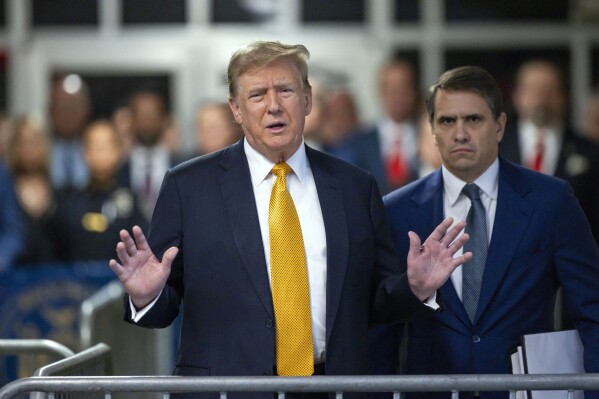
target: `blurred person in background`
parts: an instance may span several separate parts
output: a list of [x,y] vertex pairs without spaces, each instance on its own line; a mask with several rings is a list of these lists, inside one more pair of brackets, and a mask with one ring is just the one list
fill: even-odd
[[330,91],[326,96],[321,117],[321,126],[319,136],[323,151],[335,154],[335,150],[349,139],[358,129],[360,125],[358,112],[356,104],[352,94],[344,88]]
[[122,155],[123,163],[127,161],[133,148],[135,141],[133,130],[133,119],[132,112],[127,102],[119,102],[112,112],[110,118],[112,124],[119,135],[122,146]]
[[200,155],[209,154],[224,148],[238,141],[243,136],[243,132],[238,124],[236,124],[228,103],[224,102],[209,102],[199,106],[196,113],[195,126],[196,152]]
[[118,133],[109,121],[100,120],[91,123],[84,132],[83,141],[84,156],[90,172],[90,182],[84,190],[64,190],[59,193],[57,210],[53,222],[59,257],[63,262],[105,260],[110,258],[118,241],[118,232],[122,229],[126,229],[136,224],[147,226],[137,206],[135,198],[130,189],[118,186],[117,177],[121,159],[122,145]]
[[139,90],[132,94],[129,105],[132,115],[132,127],[135,143],[128,160],[121,168],[118,175],[119,185],[131,189],[138,199],[138,205],[146,219],[149,222],[155,205],[165,172],[174,164],[170,151],[164,144],[165,132],[169,123],[169,118],[164,97],[159,92],[148,90]]
[[23,225],[21,213],[15,196],[13,182],[11,174],[1,161],[0,163],[0,274],[9,270],[23,247]]
[[179,122],[173,116],[169,114],[167,117],[163,136],[161,141],[161,145],[167,149],[172,158],[177,158],[181,150],[181,131]]
[[546,60],[533,60],[525,63],[518,69],[512,100],[517,116],[512,123],[507,123],[505,136],[500,145],[500,154],[507,159],[540,172],[562,178],[570,183],[589,221],[596,242],[599,242],[599,148],[588,139],[577,134],[567,121],[567,109],[568,99],[565,81],[562,72],[558,66]]
[[432,128],[428,119],[428,115],[425,104],[423,104],[418,122],[418,143],[417,147],[418,161],[418,166],[417,170],[419,179],[431,173],[440,167],[441,167],[442,161],[440,154],[435,142]]
[[52,84],[49,108],[53,139],[50,174],[55,189],[68,188],[80,189],[86,186],[89,178],[89,173],[83,155],[81,145],[81,136],[91,114],[92,106],[88,88],[84,81],[77,75],[70,75],[57,77]]
[[41,264],[51,262],[56,259],[55,247],[50,228],[50,222],[56,209],[56,203],[54,191],[50,177],[50,159],[51,147],[49,138],[45,129],[39,122],[30,117],[25,117],[16,121],[15,131],[9,145],[9,152],[8,163],[13,176],[17,200],[22,211],[25,230],[24,249],[14,263],[19,266]]
[[318,150],[322,150],[322,144],[320,140],[320,132],[323,119],[323,110],[326,99],[326,95],[328,91],[328,87],[323,82],[322,83],[317,74],[316,78],[311,79],[312,93],[312,109],[309,115],[306,116],[303,134],[306,144]]
[[8,154],[8,149],[9,143],[14,132],[14,124],[12,119],[9,115],[2,113],[0,116],[0,160],[5,160]]
[[596,143],[599,143],[599,91],[594,91],[588,98],[585,105],[583,127],[583,132],[586,137],[590,140]]
[[380,68],[378,78],[378,90],[380,102],[383,110],[383,115],[372,127],[356,134],[342,149],[339,156],[373,174],[380,188],[382,195],[409,182],[416,178],[417,131],[414,120],[418,95],[417,75],[414,66],[408,61],[402,58],[394,57]]

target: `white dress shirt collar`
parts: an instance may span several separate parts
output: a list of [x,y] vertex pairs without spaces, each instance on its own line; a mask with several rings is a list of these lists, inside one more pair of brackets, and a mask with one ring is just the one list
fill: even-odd
[[[481,191],[492,199],[496,201],[498,189],[498,182],[499,162],[497,157],[488,169],[473,182],[480,188]],[[443,166],[442,167],[442,172],[444,188],[444,193],[450,204],[455,204],[459,197],[463,188],[467,183],[454,175]]]
[[[252,182],[252,186],[255,188],[264,182],[271,172],[272,169],[275,164],[270,160],[251,146],[244,138],[244,149],[249,165]],[[303,138],[299,149],[285,162],[293,169],[293,171],[302,185],[305,184],[306,178],[307,158]]]

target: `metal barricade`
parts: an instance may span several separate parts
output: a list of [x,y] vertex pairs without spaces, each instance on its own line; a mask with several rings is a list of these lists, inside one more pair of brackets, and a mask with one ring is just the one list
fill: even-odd
[[394,399],[398,399],[401,392],[451,392],[454,399],[458,399],[460,391],[508,391],[511,399],[515,399],[517,391],[527,391],[568,390],[568,399],[574,398],[574,390],[599,390],[599,374],[539,374],[535,375],[430,375],[408,376],[326,376],[304,377],[176,377],[172,376],[114,377],[34,377],[13,381],[0,389],[0,399],[12,399],[21,393],[36,391],[48,392],[52,395],[71,392],[102,393],[106,399],[111,399],[114,392],[162,392],[164,399],[168,399],[171,393],[218,393],[221,399],[226,399],[229,393],[240,392],[270,392],[279,394],[279,399],[284,399],[284,392],[330,392],[336,394],[336,399],[343,399],[343,394],[353,392],[394,392]]
[[[100,343],[81,352],[69,357],[42,367],[35,371],[34,376],[108,376],[112,375],[112,366],[111,351],[110,347],[103,343]],[[90,398],[89,394],[75,396],[71,395],[54,395],[55,397],[64,398]],[[33,392],[30,397],[32,399],[43,399],[47,397],[43,392]],[[96,396],[100,398],[103,396]]]
[[24,354],[39,355],[39,354],[50,355],[59,358],[65,358],[74,355],[73,351],[64,345],[54,341],[45,339],[0,339],[0,355],[9,355],[7,356]]
[[170,375],[174,368],[175,348],[173,327],[162,329],[147,329],[132,325],[123,321],[123,304],[124,290],[119,280],[114,280],[103,287],[81,304],[80,311],[80,339],[82,348],[87,348],[98,342],[106,343],[113,350],[113,357],[114,373],[118,375]]
[[[0,356],[15,356],[17,359],[17,365],[18,374],[30,376],[31,370],[34,370],[41,366],[60,359],[74,355],[73,351],[64,345],[54,341],[46,339],[0,339]],[[30,370],[27,374],[24,370]]]

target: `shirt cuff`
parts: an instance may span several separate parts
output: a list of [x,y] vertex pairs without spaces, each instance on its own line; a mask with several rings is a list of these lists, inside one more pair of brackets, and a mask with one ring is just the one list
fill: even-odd
[[149,304],[145,307],[139,310],[136,309],[132,302],[131,298],[129,296],[129,303],[131,314],[131,320],[135,323],[137,323],[154,305],[156,303],[162,292],[162,290],[159,295]]
[[437,296],[437,292],[435,291],[427,300],[423,302],[425,306],[429,307],[435,311],[439,309],[440,307],[436,300]]

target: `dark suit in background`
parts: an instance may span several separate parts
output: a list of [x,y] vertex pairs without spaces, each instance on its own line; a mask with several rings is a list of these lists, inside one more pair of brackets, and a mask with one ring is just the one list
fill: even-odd
[[[599,147],[591,141],[576,134],[573,129],[566,129],[563,136],[559,152],[557,167],[553,175],[569,182],[589,222],[595,240],[599,245]],[[499,147],[501,156],[517,164],[522,164],[518,127],[517,123],[507,124],[505,135]]]

